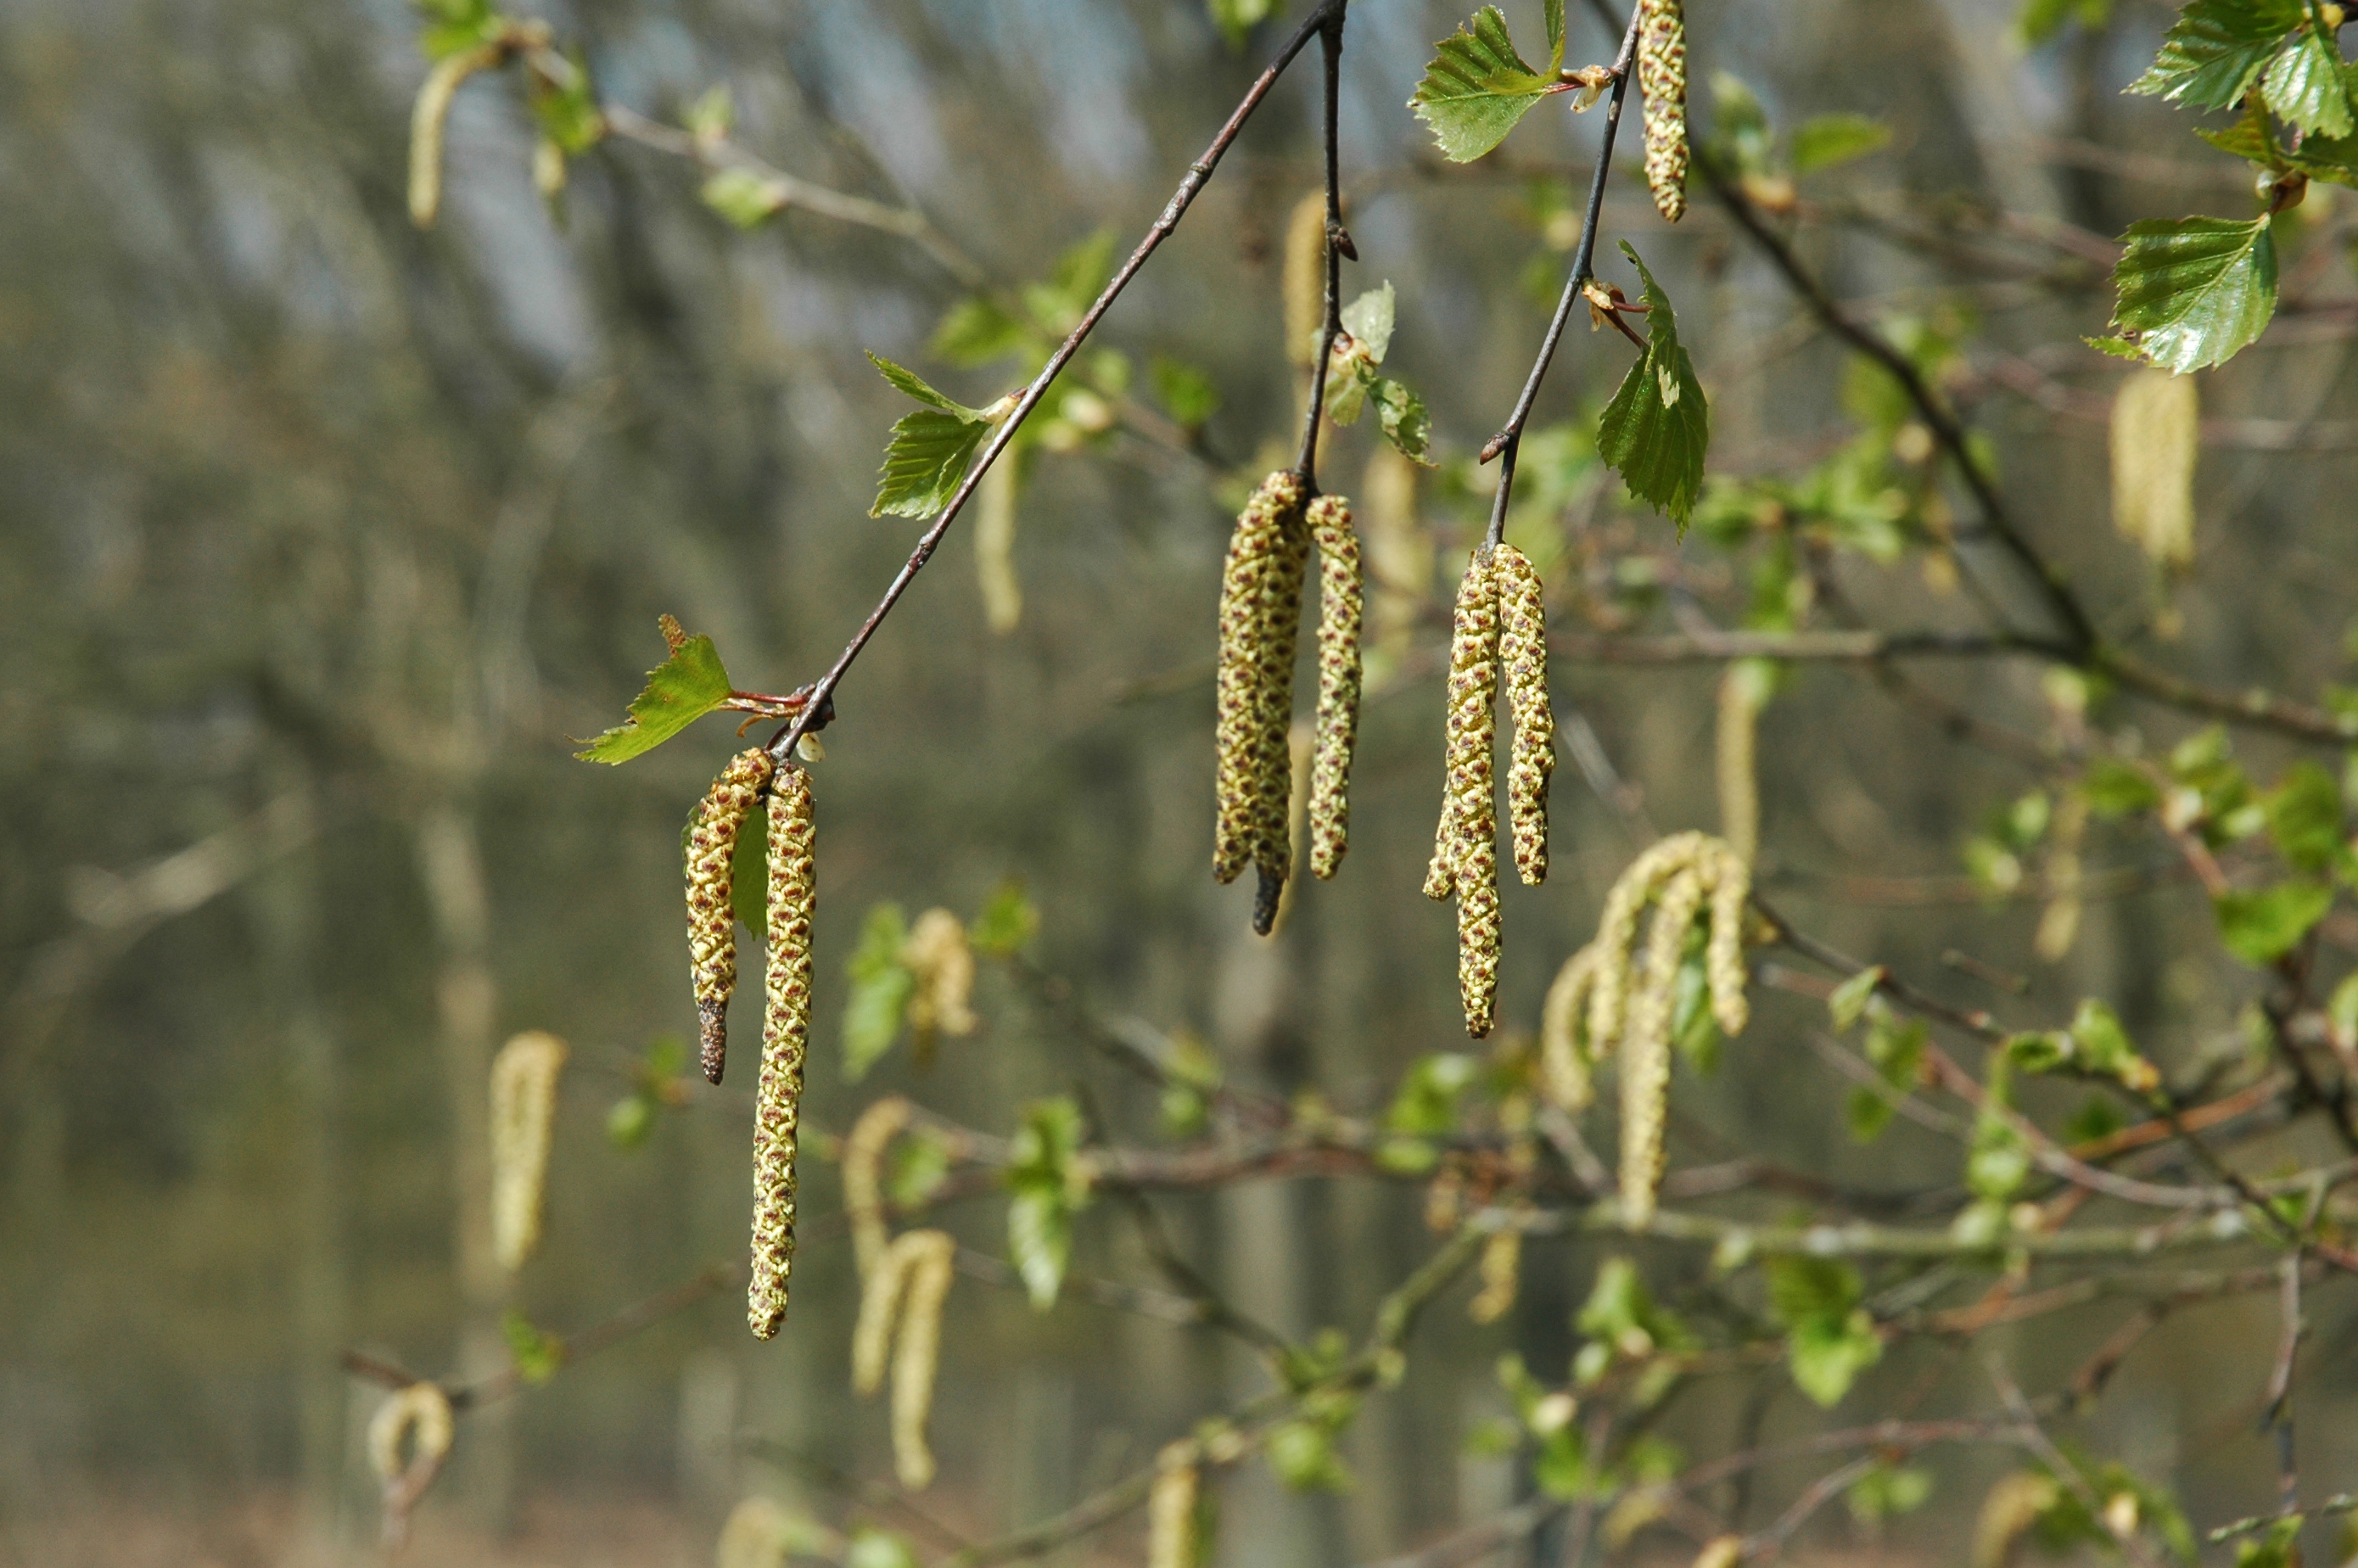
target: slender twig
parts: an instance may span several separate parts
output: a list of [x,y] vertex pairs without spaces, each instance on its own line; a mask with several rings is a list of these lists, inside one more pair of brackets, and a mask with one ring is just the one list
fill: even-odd
[[1821,631],[1780,632],[1699,630],[1690,634],[1653,636],[1585,635],[1550,630],[1550,656],[1569,662],[1644,665],[1712,663],[1756,657],[1794,661],[1870,664],[1894,658],[2057,657],[2061,650],[2050,643],[2008,633]]
[[1340,261],[1347,256],[1357,260],[1356,248],[1343,225],[1339,175],[1339,72],[1346,5],[1332,5],[1320,33],[1323,59],[1323,138],[1325,215],[1322,248],[1323,297],[1321,321],[1314,349],[1310,387],[1295,470],[1314,494],[1316,491],[1316,457],[1333,348],[1340,330]]
[[1134,251],[1013,405],[941,514],[925,531],[872,611],[855,633],[833,665],[813,685],[810,704],[768,744],[773,756],[785,760],[830,699],[838,685],[931,557],[983,479],[1068,362],[1159,246],[1172,233],[1254,111],[1308,42],[1343,8],[1344,0],[1324,0],[1293,33],[1255,81],[1202,156],[1190,168],[1167,204]]

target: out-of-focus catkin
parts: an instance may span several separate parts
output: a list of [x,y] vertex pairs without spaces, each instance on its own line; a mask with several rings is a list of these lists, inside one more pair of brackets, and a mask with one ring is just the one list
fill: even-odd
[[1324,190],[1314,190],[1299,200],[1288,217],[1282,271],[1287,360],[1299,371],[1306,373],[1315,368],[1318,339],[1324,318],[1327,237],[1327,216]]
[[753,748],[733,758],[709,789],[689,834],[686,876],[687,925],[694,989],[699,1017],[701,1066],[708,1082],[721,1083],[726,1060],[726,1014],[737,977],[732,863],[742,826],[775,767],[766,750]]
[[1757,661],[1734,661],[1724,671],[1717,694],[1714,760],[1722,838],[1736,857],[1748,864],[1757,858],[1759,827],[1759,807],[1757,766],[1757,719],[1766,699],[1767,672]]
[[853,1239],[858,1270],[864,1281],[881,1261],[891,1241],[883,1203],[881,1176],[882,1157],[892,1140],[910,1125],[914,1108],[910,1101],[901,1096],[887,1096],[868,1106],[843,1141],[841,1159],[846,1209]]
[[811,1003],[811,936],[816,888],[814,804],[808,774],[802,767],[781,769],[773,782],[768,816],[767,951],[763,1052],[757,1092],[754,1144],[754,1195],[748,1301],[748,1323],[757,1338],[773,1338],[785,1318],[795,1240],[796,1152]]
[[1748,865],[1725,846],[1703,869],[1709,881],[1710,916],[1705,967],[1711,1006],[1719,1028],[1730,1038],[1742,1033],[1748,1023],[1747,974],[1743,957],[1744,923],[1750,892]]
[[1677,993],[1677,979],[1686,937],[1706,892],[1700,871],[1691,863],[1681,868],[1661,889],[1621,1050],[1622,1127],[1620,1192],[1622,1217],[1628,1229],[1642,1230],[1652,1218],[1663,1168],[1668,1091],[1671,1066],[1671,1030]]
[[964,924],[948,909],[932,908],[916,917],[899,956],[916,981],[905,1011],[918,1059],[929,1060],[936,1034],[964,1036],[972,1033],[979,1022],[970,1007],[976,968]]
[[1593,1065],[1595,1055],[1584,1035],[1588,1000],[1606,954],[1600,944],[1592,943],[1576,951],[1562,968],[1547,993],[1542,1009],[1539,1065],[1541,1087],[1551,1102],[1574,1114],[1586,1108],[1594,1099]]
[[1479,1261],[1480,1290],[1468,1304],[1470,1320],[1485,1325],[1496,1322],[1512,1309],[1518,1292],[1522,1234],[1518,1227],[1498,1229],[1487,1238]]
[[546,1173],[557,1082],[568,1051],[563,1040],[544,1032],[526,1032],[510,1039],[493,1059],[490,1087],[490,1130],[492,1163],[492,1223],[494,1251],[501,1267],[512,1272],[521,1268],[537,1246],[541,1235]]
[[925,1435],[938,1365],[941,1316],[955,1262],[955,1242],[946,1233],[932,1229],[910,1232],[892,1241],[863,1278],[863,1292],[853,1341],[853,1379],[856,1391],[870,1396],[882,1387],[889,1358],[892,1378],[892,1432],[898,1473],[904,1487],[920,1490],[931,1482],[936,1467]]
[[[369,1455],[381,1482],[384,1542],[388,1550],[398,1549],[406,1538],[408,1515],[436,1478],[451,1447],[455,1432],[453,1411],[446,1392],[431,1382],[417,1382],[397,1390],[380,1406],[370,1422],[367,1438]],[[406,1460],[402,1451],[406,1439],[411,1451]]]
[[413,222],[422,230],[434,227],[441,197],[443,152],[447,118],[456,92],[471,75],[497,67],[506,57],[505,45],[494,41],[449,55],[435,63],[414,103],[409,160],[408,205]]
[[[1217,687],[1217,800],[1214,875],[1221,882],[1233,881],[1249,864],[1260,871],[1269,920],[1291,859],[1286,815],[1291,767],[1286,736],[1291,716],[1291,683],[1309,538],[1303,523],[1303,484],[1298,474],[1281,470],[1268,476],[1244,508],[1233,535],[1223,575]],[[1265,933],[1269,925],[1257,906],[1256,925]]]
[[1197,1444],[1183,1440],[1167,1445],[1158,1459],[1158,1472],[1149,1495],[1149,1536],[1148,1568],[1195,1568],[1198,1560],[1197,1519],[1200,1483]]
[[1519,876],[1525,886],[1543,883],[1548,867],[1548,786],[1554,764],[1554,726],[1548,688],[1545,612],[1541,582],[1533,563],[1511,545],[1500,544],[1492,554],[1492,571],[1496,579],[1500,629],[1499,657],[1514,727],[1508,789],[1513,853]]
[[1684,214],[1689,154],[1686,114],[1687,55],[1682,0],[1639,0],[1639,35],[1637,61],[1643,107],[1646,176],[1658,211],[1668,222],[1676,222]]
[[1364,610],[1364,587],[1360,548],[1347,501],[1337,495],[1321,495],[1309,504],[1306,521],[1320,560],[1319,682],[1314,756],[1309,809],[1312,874],[1322,880],[1333,878],[1347,848],[1349,811],[1348,783],[1356,741],[1362,679],[1361,633]]
[[1447,693],[1445,791],[1433,861],[1424,888],[1429,897],[1444,898],[1454,893],[1458,903],[1461,998],[1469,1035],[1482,1038],[1492,1027],[1501,933],[1497,882],[1494,748],[1500,633],[1497,581],[1488,557],[1478,551],[1470,559],[1456,599]]

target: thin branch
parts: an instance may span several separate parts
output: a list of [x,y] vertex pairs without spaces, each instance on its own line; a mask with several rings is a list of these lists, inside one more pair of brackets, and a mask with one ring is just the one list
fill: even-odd
[[1323,60],[1323,139],[1325,211],[1322,250],[1323,294],[1321,323],[1314,349],[1310,387],[1295,469],[1313,493],[1316,492],[1316,455],[1334,343],[1340,331],[1340,262],[1346,255],[1356,261],[1357,251],[1343,224],[1339,177],[1339,73],[1346,6],[1339,4],[1329,7],[1320,33]]

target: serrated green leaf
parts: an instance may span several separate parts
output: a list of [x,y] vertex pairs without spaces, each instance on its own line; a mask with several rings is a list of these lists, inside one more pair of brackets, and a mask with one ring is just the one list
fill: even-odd
[[2328,883],[2292,880],[2254,892],[2230,892],[2214,898],[2214,908],[2223,945],[2237,957],[2255,967],[2265,967],[2291,951],[2331,908],[2334,892]]
[[1504,17],[1495,6],[1486,5],[1449,38],[1442,41],[1409,103],[1428,126],[1445,158],[1466,163],[1491,151],[1554,84],[1552,78],[1537,73],[1516,51]]
[[1563,61],[1566,38],[1566,29],[1563,0],[1543,0],[1544,26],[1549,41],[1551,57],[1548,70],[1552,73],[1560,70]]
[[856,1082],[888,1051],[899,1034],[909,1000],[915,989],[915,976],[900,957],[907,937],[907,924],[899,905],[887,903],[871,907],[863,925],[860,943],[846,966],[852,988],[845,1012],[843,1072],[847,1080]]
[[1379,287],[1366,291],[1339,310],[1340,325],[1365,351],[1370,362],[1382,363],[1396,324],[1396,297],[1393,287],[1388,279]]
[[1273,0],[1207,0],[1211,21],[1220,32],[1232,50],[1243,46],[1251,28],[1268,16],[1273,7]]
[[986,420],[985,411],[960,404],[942,394],[913,371],[872,352],[866,355],[888,383],[903,393],[933,409],[954,416],[966,422],[980,423]]
[[2262,81],[2261,97],[2277,115],[2305,132],[2332,138],[2347,135],[2353,129],[2352,107],[2342,60],[2332,40],[2312,25],[2303,27],[2291,42],[2270,64]]
[[2224,361],[2260,336],[2273,314],[2277,295],[2277,258],[2267,216],[2245,222],[2202,217],[2140,222],[2123,235],[2125,249],[2114,273],[2118,297],[2114,323],[2140,334],[2139,345],[2149,362],[2181,374]]
[[787,195],[785,188],[773,179],[749,169],[733,168],[720,170],[706,181],[701,189],[701,199],[710,208],[739,229],[752,230],[762,224],[786,206]]
[[1428,455],[1432,424],[1425,405],[1412,390],[1395,379],[1378,377],[1368,391],[1369,400],[1376,409],[1379,427],[1387,439],[1401,456],[1426,467],[1435,466]]
[[1859,1304],[1863,1288],[1855,1271],[1835,1260],[1801,1256],[1771,1258],[1765,1266],[1771,1314],[1788,1331],[1788,1360],[1796,1387],[1823,1408],[1840,1402],[1860,1372],[1880,1360],[1882,1343],[1871,1318]]
[[1000,304],[979,295],[959,300],[942,319],[929,344],[930,351],[946,362],[962,367],[978,366],[1034,346],[1035,330]]
[[699,635],[681,638],[665,663],[648,673],[646,686],[630,706],[628,721],[599,735],[576,754],[577,759],[619,765],[654,748],[688,727],[698,719],[722,707],[733,691],[711,638]]
[[929,409],[908,414],[893,425],[871,516],[896,515],[925,519],[939,514],[954,497],[988,431],[988,427]]
[[1708,405],[1688,353],[1679,342],[1671,304],[1632,246],[1624,241],[1620,247],[1640,274],[1649,308],[1647,352],[1630,370],[1600,418],[1596,443],[1599,455],[1621,473],[1632,495],[1671,516],[1682,531],[1701,488],[1710,434]]
[[1829,168],[1883,149],[1893,137],[1888,126],[1868,116],[1852,114],[1836,114],[1814,117],[1800,124],[1792,135],[1791,157],[1795,175],[1805,175]]
[[2273,59],[2288,34],[2304,21],[2300,0],[2191,0],[2170,28],[2152,66],[2125,91],[2207,109],[2226,109],[2239,101]]

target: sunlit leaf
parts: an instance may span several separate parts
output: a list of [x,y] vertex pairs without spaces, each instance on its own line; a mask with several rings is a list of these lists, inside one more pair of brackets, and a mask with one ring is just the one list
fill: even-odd
[[2312,762],[2297,762],[2264,801],[2270,835],[2288,863],[2301,871],[2320,871],[2331,865],[2347,845],[2341,787],[2331,773]]
[[716,648],[709,636],[676,636],[677,623],[664,617],[666,633],[674,642],[673,651],[664,664],[649,673],[644,688],[630,706],[628,722],[601,733],[575,755],[581,760],[618,764],[646,752],[683,730],[699,718],[722,707],[733,691]]
[[1801,176],[1819,171],[1872,154],[1889,145],[1893,135],[1888,126],[1870,117],[1847,113],[1817,116],[1800,124],[1793,133],[1791,153],[1794,173]]
[[2292,880],[2256,891],[2225,892],[2213,900],[2223,943],[2235,957],[2255,967],[2264,967],[2290,952],[2326,914],[2334,899],[2331,884]]
[[1396,316],[1396,297],[1392,284],[1387,279],[1379,287],[1364,292],[1339,310],[1341,327],[1364,349],[1369,361],[1380,364],[1385,357],[1394,330]]
[[1409,103],[1428,126],[1445,157],[1461,163],[1477,158],[1494,148],[1553,85],[1552,78],[1535,71],[1516,51],[1502,14],[1494,6],[1486,5],[1466,25],[1441,43]]
[[880,477],[880,489],[870,515],[932,516],[946,507],[964,480],[970,461],[990,429],[986,413],[949,399],[911,371],[872,352],[868,356],[892,385],[928,406],[903,416],[893,427]]
[[747,168],[732,168],[719,171],[706,181],[699,194],[706,204],[732,224],[745,230],[754,229],[784,209],[787,200],[787,189],[774,179]]
[[1003,883],[969,926],[969,944],[978,954],[989,957],[1012,957],[1027,945],[1039,928],[1039,915],[1019,882]]
[[2223,362],[2261,335],[2274,312],[2277,295],[2277,257],[2267,216],[2245,222],[2203,217],[2138,222],[2123,237],[2126,246],[2114,274],[2118,295],[2115,323],[2136,333],[2145,358],[2180,374]]
[[1688,353],[1680,343],[1671,304],[1635,250],[1625,241],[1620,247],[1642,276],[1648,314],[1648,351],[1631,368],[1598,422],[1597,450],[1606,462],[1621,472],[1631,494],[1670,515],[1683,529],[1701,488],[1710,434],[1708,405]]
[[1855,1271],[1835,1260],[1810,1257],[1770,1258],[1765,1268],[1772,1314],[1788,1331],[1787,1349],[1790,1370],[1797,1387],[1821,1407],[1832,1407],[1844,1398],[1859,1374],[1880,1359],[1882,1342],[1873,1322],[1861,1305],[1862,1287]]
[[2200,108],[2223,109],[2234,105],[2270,62],[2288,34],[2305,20],[2301,0],[2191,0],[2169,31],[2153,65],[2126,90]]
[[2266,70],[2260,92],[2270,111],[2304,132],[2331,138],[2345,136],[2353,130],[2352,101],[2342,61],[2333,40],[2312,25],[2303,27],[2291,43]]
[[907,936],[906,920],[900,906],[886,902],[870,909],[859,944],[847,966],[852,988],[845,1014],[843,1073],[848,1081],[857,1081],[890,1049],[901,1030],[908,1001],[915,989],[915,977],[900,957]]

